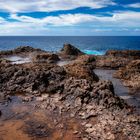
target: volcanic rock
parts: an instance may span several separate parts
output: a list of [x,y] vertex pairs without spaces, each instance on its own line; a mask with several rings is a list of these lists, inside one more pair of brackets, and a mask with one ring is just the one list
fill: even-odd
[[93,72],[93,68],[89,66],[84,65],[79,63],[74,63],[66,65],[64,67],[67,73],[72,76],[83,79],[93,80],[94,81],[98,81],[99,79],[97,75]]
[[[48,85],[56,85],[56,83],[58,83],[64,78],[65,74],[65,72],[63,68],[56,65],[52,65],[45,63],[30,63],[32,64],[14,65],[4,65],[1,67],[0,68],[0,91],[8,92],[20,92],[18,91],[27,92],[35,92],[33,91],[42,92],[46,90],[47,90]],[[51,82],[52,81],[54,82]]]
[[66,55],[75,55],[73,56],[83,55],[84,53],[79,50],[79,49],[75,47],[70,44],[64,44],[64,46],[61,51],[61,54]]

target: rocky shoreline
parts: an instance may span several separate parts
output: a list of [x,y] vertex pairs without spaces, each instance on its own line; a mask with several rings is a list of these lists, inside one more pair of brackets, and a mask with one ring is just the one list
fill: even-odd
[[[8,125],[4,124],[4,120],[7,119],[7,111],[12,113],[12,118],[8,119],[9,123],[15,121],[15,131],[20,119],[20,135],[12,135],[13,140],[16,137],[27,140],[33,139],[64,140],[115,140],[119,139],[126,140],[136,140],[140,139],[140,119],[139,114],[136,113],[134,107],[127,104],[125,101],[115,94],[113,85],[111,81],[103,80],[98,77],[94,72],[94,68],[107,69],[117,69],[117,70],[114,76],[121,79],[125,85],[135,92],[140,90],[140,51],[109,51],[103,56],[99,56],[87,55],[85,54],[75,47],[69,44],[65,44],[61,51],[57,53],[53,53],[33,48],[28,46],[20,47],[10,51],[4,51],[0,52],[0,132],[1,136],[0,138],[8,140],[11,135],[6,134],[2,134],[2,129],[4,132]],[[17,56],[23,58],[29,58],[30,61],[19,64],[13,63],[8,58],[12,56]],[[42,113],[35,113],[42,111],[44,120],[42,120]],[[68,62],[64,64],[60,65],[61,62]],[[7,130],[8,132],[11,133],[11,130]]]

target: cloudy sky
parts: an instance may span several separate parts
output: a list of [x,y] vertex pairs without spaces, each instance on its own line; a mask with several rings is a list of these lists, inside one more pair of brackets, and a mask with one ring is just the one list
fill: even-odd
[[60,35],[64,36],[75,35],[79,36],[82,35],[88,36],[89,35],[140,35],[140,0],[0,0],[0,35],[44,35],[48,36],[50,35],[54,36]]

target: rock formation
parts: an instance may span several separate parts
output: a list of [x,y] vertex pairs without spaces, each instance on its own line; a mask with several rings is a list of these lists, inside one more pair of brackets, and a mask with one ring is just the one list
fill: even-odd
[[78,56],[79,55],[83,55],[84,53],[79,50],[79,49],[75,47],[70,44],[64,44],[64,45],[61,51],[60,52],[61,54],[65,56],[70,55]]
[[116,72],[114,76],[121,79],[123,82],[125,86],[127,86],[131,89],[135,91],[140,90],[140,60],[134,60],[132,61],[127,65],[125,67],[121,68]]

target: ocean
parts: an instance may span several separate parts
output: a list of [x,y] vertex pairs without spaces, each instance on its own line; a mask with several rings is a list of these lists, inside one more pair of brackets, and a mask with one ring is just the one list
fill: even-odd
[[102,55],[103,54],[108,50],[112,49],[115,50],[124,50],[129,49],[136,50],[140,50],[140,36],[1,36],[0,39],[0,50],[9,50],[15,48],[19,46],[31,46],[37,48],[43,49],[43,50],[56,52],[60,50],[63,46],[64,43],[69,43],[77,47],[78,48],[82,51],[88,54]]

